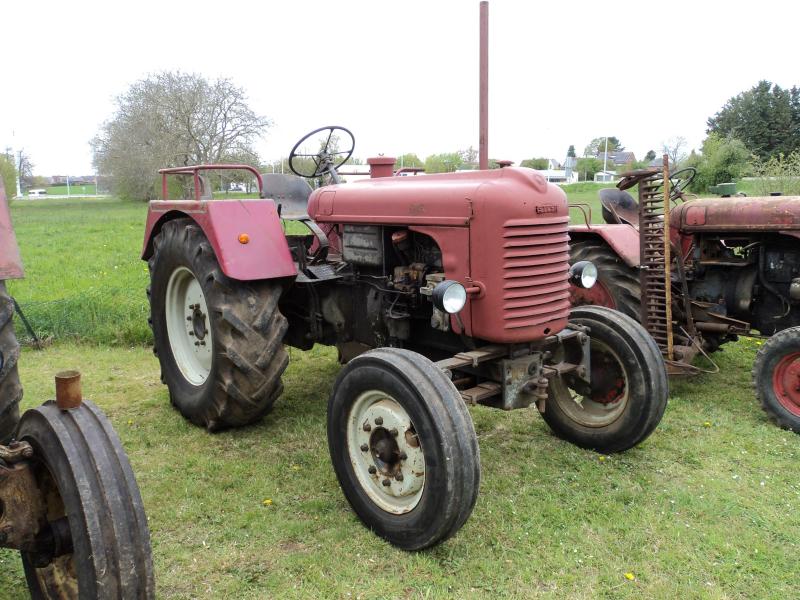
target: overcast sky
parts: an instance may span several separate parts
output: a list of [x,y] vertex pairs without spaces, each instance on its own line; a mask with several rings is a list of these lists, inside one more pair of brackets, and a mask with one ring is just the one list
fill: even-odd
[[[478,0],[224,2],[141,1],[27,1],[2,4],[3,88],[0,98],[0,147],[25,148],[34,162],[36,175],[93,173],[88,142],[114,110],[114,99],[134,81],[161,69],[195,72],[210,78],[227,77],[246,89],[252,107],[275,122],[257,149],[266,161],[287,155],[296,139],[317,126],[336,124],[348,127],[356,137],[356,157],[413,152],[421,156],[478,146]],[[490,157],[516,160],[542,155],[562,159],[571,143],[580,154],[590,138],[613,134],[640,158],[672,136],[684,136],[696,148],[705,136],[705,123],[729,98],[765,78],[786,87],[799,83],[797,32],[800,5],[792,1],[731,2],[715,1],[630,2],[490,0]]]

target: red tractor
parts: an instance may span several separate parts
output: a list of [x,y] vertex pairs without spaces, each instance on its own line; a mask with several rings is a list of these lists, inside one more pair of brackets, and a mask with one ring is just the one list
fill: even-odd
[[17,365],[20,349],[13,328],[14,302],[6,291],[5,280],[23,277],[23,271],[3,189],[0,185],[0,548],[19,549],[31,597],[35,599],[87,599],[147,600],[155,597],[148,525],[140,494],[126,455],[112,426],[97,406],[81,397],[79,374],[73,370],[56,375],[56,398],[19,416],[19,404],[22,394]]
[[[519,168],[413,177],[393,177],[393,158],[370,159],[372,179],[341,185],[337,170],[353,152],[353,134],[342,128],[326,127],[306,135],[294,148],[288,161],[295,175],[263,174],[243,165],[196,166],[162,170],[164,200],[150,202],[142,257],[149,262],[151,318],[156,352],[172,403],[189,421],[213,431],[255,422],[271,409],[282,390],[281,375],[289,363],[285,345],[307,350],[317,343],[336,346],[343,368],[335,381],[328,405],[327,434],[332,464],[347,500],[368,528],[403,549],[421,549],[444,541],[463,525],[476,503],[480,473],[478,442],[466,405],[478,403],[507,410],[535,406],[556,434],[577,445],[605,452],[622,451],[643,441],[659,423],[666,406],[667,378],[657,345],[634,319],[603,307],[570,309],[569,280],[588,287],[594,282],[594,266],[585,262],[569,268],[566,196],[532,170]],[[260,200],[212,201],[208,173],[226,169],[249,169],[259,184]],[[193,190],[192,200],[167,200],[168,176],[182,177]],[[332,184],[312,189],[306,180],[326,177]],[[347,139],[348,150],[338,151],[340,139]]]
[[[758,352],[752,372],[753,385],[763,409],[780,426],[800,433],[800,201],[798,197],[745,197],[685,200],[684,192],[696,173],[691,167],[665,177],[662,169],[649,169],[625,174],[616,189],[602,190],[600,194],[605,224],[570,227],[572,262],[591,260],[598,270],[598,283],[590,290],[572,287],[573,303],[608,306],[640,320],[660,346],[669,368],[678,374],[698,371],[690,363],[699,352],[708,354],[740,336],[770,337]],[[638,200],[624,191],[638,185]]]

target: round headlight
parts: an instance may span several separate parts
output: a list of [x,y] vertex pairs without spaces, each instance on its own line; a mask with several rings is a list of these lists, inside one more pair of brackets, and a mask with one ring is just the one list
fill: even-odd
[[596,283],[598,276],[598,272],[596,267],[591,261],[580,261],[570,266],[570,281],[574,284],[586,289],[590,288]]
[[463,285],[458,282],[451,280],[446,280],[439,283],[434,289],[432,295],[432,300],[437,309],[453,314],[460,312],[464,308],[467,298],[467,292]]

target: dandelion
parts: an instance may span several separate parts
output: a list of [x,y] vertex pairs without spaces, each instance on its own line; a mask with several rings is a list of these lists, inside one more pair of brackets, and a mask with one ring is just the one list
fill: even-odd
[[712,424],[708,421],[706,421],[703,423],[703,427],[708,428],[710,428]]
[[625,578],[631,581],[635,580],[635,575],[631,572],[626,572],[624,575]]
[[600,462],[604,462],[606,459],[606,457],[602,455],[601,454],[598,458],[598,459]]
[[272,505],[273,501],[269,498],[265,498],[262,503],[264,506],[268,506]]

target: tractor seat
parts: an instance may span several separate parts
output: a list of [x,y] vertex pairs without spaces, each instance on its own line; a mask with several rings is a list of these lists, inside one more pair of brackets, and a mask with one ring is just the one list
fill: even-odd
[[308,200],[312,190],[306,179],[290,174],[266,173],[261,175],[263,184],[261,199],[273,199],[279,209],[279,213],[282,219],[305,221],[309,219],[307,208]]
[[604,221],[609,224],[628,224],[639,230],[639,213],[637,201],[628,193],[615,188],[601,189],[599,193]]

